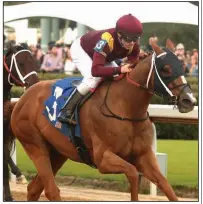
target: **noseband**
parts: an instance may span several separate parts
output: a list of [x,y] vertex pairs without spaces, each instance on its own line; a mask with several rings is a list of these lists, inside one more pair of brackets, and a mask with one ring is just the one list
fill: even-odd
[[[11,78],[18,84],[23,87],[25,87],[26,84],[25,79],[34,74],[38,75],[37,74],[37,72],[33,71],[29,73],[23,77],[18,67],[17,61],[16,58],[17,55],[22,52],[29,52],[30,54],[32,53],[28,50],[23,49],[12,55],[10,67],[10,69],[9,69],[7,64],[6,62],[6,58],[4,55],[4,66],[9,74],[8,77],[8,81],[10,85],[14,85],[15,84],[11,82]],[[15,64],[15,68],[17,73],[20,80],[17,79],[12,73],[13,63]]]

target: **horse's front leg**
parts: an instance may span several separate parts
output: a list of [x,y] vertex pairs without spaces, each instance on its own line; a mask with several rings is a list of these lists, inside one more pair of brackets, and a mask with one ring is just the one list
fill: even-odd
[[170,201],[177,201],[178,199],[173,190],[171,186],[168,182],[167,180],[162,174],[159,167],[157,158],[152,150],[150,150],[144,154],[140,156],[135,159],[134,163],[138,170],[139,171],[143,173],[143,175],[156,185],[165,194]]
[[[94,155],[96,165],[97,165],[98,170],[102,173],[124,173],[130,183],[131,191],[131,201],[138,201],[138,172],[136,168],[132,165],[121,158],[114,153],[108,150],[107,150],[103,153],[99,151],[98,150],[96,155]],[[102,154],[102,159],[101,157]]]

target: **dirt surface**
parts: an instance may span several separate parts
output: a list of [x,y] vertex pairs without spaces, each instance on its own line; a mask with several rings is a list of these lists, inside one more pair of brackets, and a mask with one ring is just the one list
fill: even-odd
[[[130,191],[129,183],[126,179],[126,181],[119,181],[105,180],[101,178],[93,178],[95,179],[89,178],[84,178],[72,176],[63,176],[57,175],[55,180],[58,186],[79,187],[79,188],[90,189],[104,190],[111,191],[129,193]],[[178,197],[187,198],[191,198],[198,199],[198,195],[199,191],[197,187],[177,186],[173,186],[173,188],[175,192]],[[142,194],[149,195],[150,193],[150,183],[146,178],[142,177],[139,187],[139,193]],[[32,180],[35,175],[36,174],[30,174],[30,173],[25,175],[28,180]],[[157,195],[160,196],[165,196],[158,188],[157,191]]]
[[[63,201],[130,201],[130,194],[128,193],[111,191],[101,190],[90,189],[86,188],[84,189],[80,187],[75,187],[59,186],[61,195]],[[15,200],[16,201],[26,201],[27,190],[27,185],[17,184],[16,184],[12,182],[10,184],[12,193]],[[158,196],[154,197],[147,195],[139,195],[140,202],[141,201],[167,201],[167,198],[164,196]],[[179,198],[180,201],[197,201],[197,199],[189,198]],[[47,201],[43,193],[41,197],[40,196],[40,201]]]

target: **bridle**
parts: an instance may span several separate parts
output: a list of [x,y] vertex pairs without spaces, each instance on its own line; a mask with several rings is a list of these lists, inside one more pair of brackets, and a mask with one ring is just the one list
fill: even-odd
[[[146,84],[144,85],[142,85],[134,81],[129,77],[129,73],[126,74],[127,81],[132,84],[138,87],[139,88],[147,90],[147,91],[153,95],[153,94],[160,95],[160,94],[156,92],[156,91],[149,88],[149,81],[152,75],[153,68],[154,70],[155,68],[155,72],[158,77],[159,80],[162,85],[166,91],[168,93],[171,100],[171,104],[175,105],[174,106],[174,108],[176,108],[178,101],[179,98],[182,92],[189,84],[187,83],[180,84],[169,89],[165,84],[161,78],[157,70],[156,64],[155,62],[155,58],[158,58],[163,56],[167,54],[168,53],[164,52],[160,54],[157,57],[155,52],[153,52],[151,62],[151,66],[147,80]],[[176,96],[170,91],[172,90],[181,87],[182,85],[183,87],[178,96]]]
[[[11,59],[10,70],[6,62],[6,56],[4,56],[4,66],[8,73],[9,73],[8,78],[8,82],[10,85],[14,85],[15,84],[11,82],[11,78],[19,85],[23,87],[25,87],[26,84],[25,79],[26,79],[30,76],[34,74],[38,75],[37,74],[37,72],[33,71],[29,73],[23,77],[18,67],[17,61],[16,58],[17,55],[22,52],[29,52],[30,54],[32,53],[28,50],[24,49],[19,51],[14,54],[13,53]],[[15,64],[15,68],[17,73],[20,80],[17,79],[12,73],[13,64]]]
[[[169,89],[165,84],[159,75],[158,71],[156,66],[155,59],[167,54],[168,53],[164,52],[157,56],[155,52],[153,52],[152,57],[151,63],[151,67],[149,73],[146,84],[144,85],[142,85],[131,79],[130,80],[129,73],[126,74],[127,83],[128,82],[139,88],[143,89],[147,91],[151,94],[157,94],[159,95],[156,91],[149,88],[149,81],[152,75],[153,68],[155,71],[161,83],[170,96],[171,100],[171,104],[174,104],[174,109],[178,107],[177,106],[178,100],[182,92],[189,84],[185,83],[181,84]],[[100,107],[100,111],[104,116],[118,119],[119,120],[123,120],[133,122],[141,122],[148,119],[149,118],[149,114],[147,111],[147,115],[145,117],[141,118],[127,118],[119,116],[111,111],[107,104],[107,98],[109,91],[110,87],[112,83],[110,83],[107,89],[107,92],[105,96],[103,104]],[[178,97],[174,95],[171,91],[173,89],[175,89],[182,86],[183,86],[182,90],[180,92]],[[110,115],[102,112],[101,109],[104,105],[110,113]]]

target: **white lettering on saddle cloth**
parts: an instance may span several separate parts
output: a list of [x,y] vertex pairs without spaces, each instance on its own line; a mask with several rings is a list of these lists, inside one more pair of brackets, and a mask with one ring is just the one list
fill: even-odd
[[57,103],[56,102],[57,98],[58,98],[62,95],[63,89],[59,87],[56,87],[54,91],[54,95],[56,99],[53,103],[53,106],[52,107],[54,111],[53,110],[53,115],[51,115],[50,110],[48,106],[46,106],[46,109],[48,113],[48,116],[51,121],[55,121],[56,119],[56,115]]

